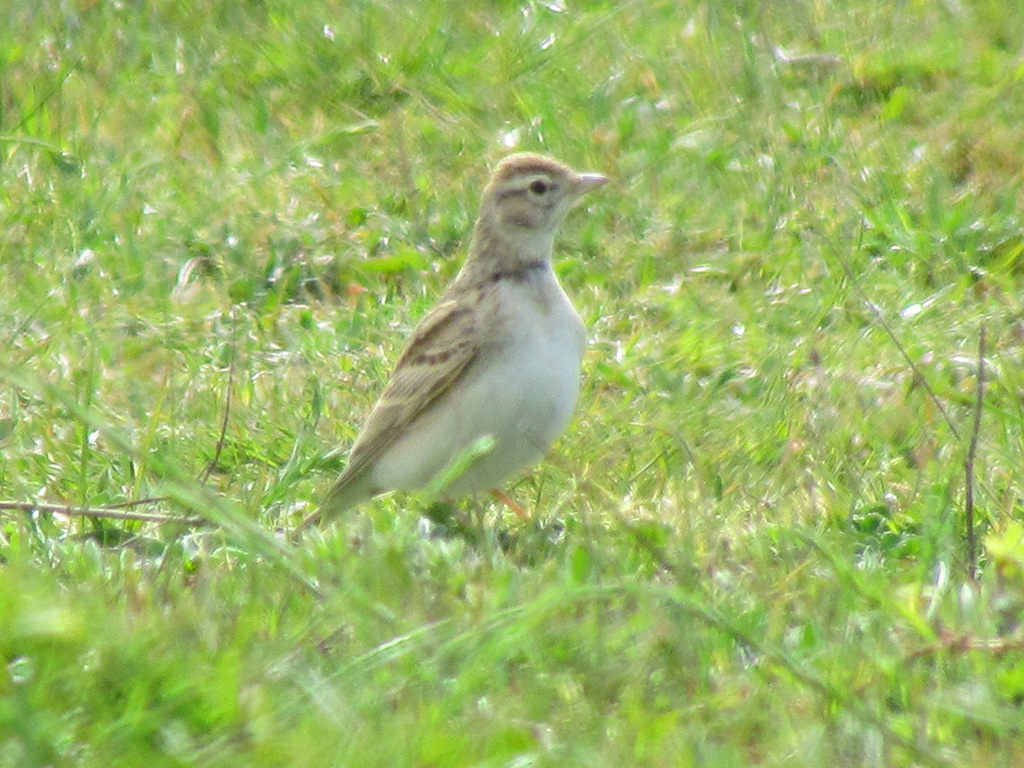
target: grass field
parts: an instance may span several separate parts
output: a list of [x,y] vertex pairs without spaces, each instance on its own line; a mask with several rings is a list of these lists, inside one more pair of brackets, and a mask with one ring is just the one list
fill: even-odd
[[[129,512],[207,519],[206,527],[0,508],[0,768],[58,766],[973,766],[1024,765],[1024,53],[1024,16],[1013,0],[543,3],[316,0],[309,2],[12,0],[0,8],[0,499],[96,508],[154,496],[165,500]],[[498,506],[477,506],[480,536],[424,535],[422,496],[384,496],[292,547],[285,534],[329,487],[405,336],[458,269],[487,171],[510,149],[538,150],[615,179],[571,217],[560,239],[558,273],[591,330],[578,416],[547,462],[507,489],[535,516],[525,527]],[[972,490],[978,579],[965,530]]]

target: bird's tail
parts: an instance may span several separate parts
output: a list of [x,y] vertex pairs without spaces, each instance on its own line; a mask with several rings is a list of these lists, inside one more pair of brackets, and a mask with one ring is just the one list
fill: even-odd
[[305,531],[314,526],[332,520],[349,508],[371,497],[373,493],[368,478],[353,478],[349,479],[342,477],[334,485],[316,510],[303,520],[293,531],[291,535],[293,540],[301,536]]

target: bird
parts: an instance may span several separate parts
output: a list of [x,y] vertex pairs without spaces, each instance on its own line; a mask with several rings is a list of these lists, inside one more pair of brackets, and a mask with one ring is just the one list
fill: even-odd
[[554,238],[567,213],[589,192],[607,183],[607,175],[578,171],[542,154],[520,152],[505,157],[495,168],[482,193],[480,207],[464,264],[438,301],[413,330],[380,397],[368,415],[350,451],[348,463],[317,509],[294,530],[295,535],[383,492],[422,489],[484,439],[491,448],[477,457],[440,492],[448,500],[489,491],[507,500],[499,487],[506,479],[540,460],[568,425],[578,399],[586,327],[552,270]]

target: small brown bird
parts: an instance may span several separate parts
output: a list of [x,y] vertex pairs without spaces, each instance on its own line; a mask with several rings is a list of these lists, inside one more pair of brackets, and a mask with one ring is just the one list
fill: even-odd
[[388,384],[357,437],[347,465],[319,508],[298,526],[297,533],[381,492],[423,488],[486,435],[492,437],[493,445],[442,490],[448,498],[496,490],[506,478],[540,459],[568,424],[577,400],[586,329],[550,266],[556,228],[584,194],[607,182],[605,175],[577,172],[548,157],[520,152],[499,163],[486,186],[466,262],[441,299],[414,330]]

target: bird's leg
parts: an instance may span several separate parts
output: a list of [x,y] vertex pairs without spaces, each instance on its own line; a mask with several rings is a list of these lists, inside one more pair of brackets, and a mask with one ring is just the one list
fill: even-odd
[[498,489],[493,489],[491,493],[493,497],[502,503],[511,510],[524,522],[528,522],[530,518],[526,511],[505,493]]

